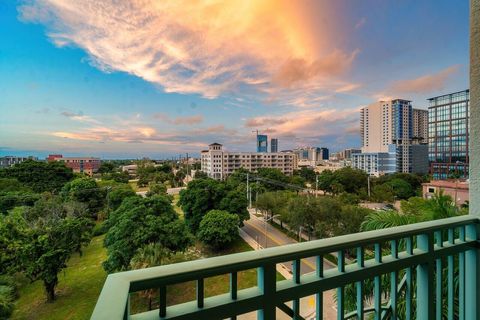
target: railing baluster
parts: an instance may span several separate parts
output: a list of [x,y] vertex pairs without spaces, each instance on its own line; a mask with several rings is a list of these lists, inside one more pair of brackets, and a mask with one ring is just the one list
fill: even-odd
[[[459,255],[459,320],[464,320],[465,318],[465,252],[462,251]],[[464,242],[465,240],[465,226],[461,226],[460,228],[459,237],[460,241]]]
[[[320,292],[315,295],[316,301],[316,320],[322,320],[323,318],[323,292]],[[323,255],[320,255],[316,257],[316,273],[317,277],[322,278],[323,278],[323,272],[324,268],[323,263]]]
[[[391,275],[390,301],[391,299],[391,318],[392,320],[396,320],[397,318],[397,300],[398,292],[397,294],[398,286],[398,271],[392,271],[390,277]],[[394,259],[398,259],[398,245],[397,240],[392,240],[391,243],[391,254]]]
[[[406,270],[406,289],[405,293],[406,307],[406,320],[410,320],[412,317],[412,269],[413,268],[409,267]],[[411,237],[407,237],[406,240],[406,248],[407,254],[412,255],[413,255],[413,238]]]
[[[230,295],[232,300],[236,300],[237,298],[237,276],[237,272],[234,272],[230,273]],[[230,316],[230,320],[236,320],[237,318],[236,316],[232,316],[231,318]]]
[[124,312],[124,317],[123,315],[124,320],[128,320],[130,317],[130,293],[129,295],[128,293],[127,300]]
[[263,294],[263,301],[264,309],[258,310],[257,315],[258,320],[276,320],[276,307],[274,297],[276,289],[276,273],[275,264],[265,264],[264,266],[257,268],[257,282],[259,288]]
[[[417,313],[416,320],[431,320],[434,316],[434,305],[432,289],[434,268],[433,267],[433,259],[430,259],[426,262],[417,266]],[[417,236],[417,248],[425,252],[428,256],[433,258],[433,243],[432,234],[423,234]]]
[[[374,298],[375,318],[376,320],[380,320],[381,318],[381,313],[382,309],[381,306],[382,302],[381,281],[381,276],[376,276],[374,279]],[[382,259],[381,244],[379,243],[375,243],[374,247],[375,253],[375,261],[378,263],[382,263]]]
[[[442,261],[440,258],[436,260],[436,296],[435,300],[436,306],[436,319],[438,320],[442,320],[442,306],[443,308],[442,301],[443,296],[442,292],[443,288],[442,279]],[[436,231],[435,234],[436,245],[441,248],[443,245],[442,231]]]
[[197,284],[196,289],[197,303],[197,307],[199,308],[203,308],[204,306],[204,280],[205,279],[201,278],[196,281]]
[[[363,310],[364,308],[363,298],[364,296],[364,286],[363,281],[358,281],[356,284],[356,290],[357,298],[356,296],[357,309],[356,307],[357,313],[357,319],[359,320],[363,320],[364,318]],[[363,268],[364,266],[364,248],[362,247],[358,247],[357,250],[357,263],[358,267]]]
[[[301,265],[301,261],[302,260],[298,259],[293,261],[292,266],[293,280],[295,284],[300,284]],[[295,320],[299,319],[300,311],[300,299],[294,299],[292,303],[293,307],[293,311],[294,317]]]
[[[454,318],[454,262],[454,257],[455,256],[451,255],[447,257],[448,261],[448,269],[447,273],[448,291],[447,303],[448,307],[448,318],[449,320],[453,320]],[[450,228],[449,230],[448,228],[448,243],[451,245],[455,244],[454,243],[454,229]]]
[[[338,287],[337,290],[337,320],[343,320],[345,312],[344,307],[344,287]],[[341,250],[337,252],[337,257],[338,261],[337,264],[339,273],[340,272],[345,272],[345,261],[344,252],[345,251]]]
[[165,285],[159,287],[159,317],[161,318],[166,317],[167,299],[167,289]]

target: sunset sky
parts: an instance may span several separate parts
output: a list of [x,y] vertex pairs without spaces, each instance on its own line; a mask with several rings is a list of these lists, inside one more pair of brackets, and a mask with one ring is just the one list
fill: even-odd
[[384,98],[400,98],[412,100],[415,108],[427,108],[426,98],[468,88],[468,0],[380,0],[374,1],[334,0],[289,1],[273,0],[192,0],[184,1],[44,0],[22,1],[0,0],[0,155],[34,155],[42,157],[50,153],[97,156],[111,158],[169,157],[187,152],[197,154],[211,142],[221,142],[229,150],[254,151],[255,135],[251,130],[257,130],[279,139],[279,149],[287,149],[304,145],[327,147],[334,151],[359,145],[359,107]]

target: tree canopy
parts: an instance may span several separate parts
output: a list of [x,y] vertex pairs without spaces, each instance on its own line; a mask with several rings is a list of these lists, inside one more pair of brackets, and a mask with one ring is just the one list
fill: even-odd
[[72,253],[80,251],[81,247],[90,241],[90,232],[93,225],[92,221],[84,216],[85,214],[78,206],[74,211],[57,197],[49,195],[45,195],[30,208],[18,208],[9,215],[0,217],[0,261],[3,268],[10,272],[23,272],[31,281],[39,280],[43,282],[47,297],[47,301],[52,302],[55,298],[55,288],[58,282],[58,274],[65,266]]
[[74,177],[72,169],[68,168],[61,162],[53,161],[55,162],[44,162],[29,160],[23,162],[7,168],[0,170],[0,178],[13,178],[18,180],[22,185],[31,189],[35,192],[50,192],[55,193],[60,191],[63,186]]
[[241,191],[243,188],[224,182],[208,178],[206,179],[196,179],[189,183],[186,189],[180,192],[180,199],[178,203],[181,207],[185,214],[185,218],[191,230],[196,233],[203,217],[210,211],[215,209],[224,210],[230,213],[238,215],[240,224],[249,218],[247,207],[246,193]]
[[224,248],[233,242],[238,236],[238,231],[239,219],[238,215],[229,213],[230,212],[219,210],[210,210],[202,219],[199,228],[198,236],[199,240],[217,250]]
[[62,196],[68,201],[76,201],[82,203],[86,205],[88,211],[92,217],[96,217],[98,213],[103,207],[105,203],[105,197],[107,192],[106,188],[99,187],[94,179],[87,177],[80,177],[82,178],[77,178],[65,184],[61,191]]
[[137,197],[130,197],[125,199],[117,210],[111,213],[107,222],[110,228],[105,237],[105,244],[108,254],[108,258],[103,264],[105,270],[110,273],[116,271],[124,270],[128,268],[132,258],[138,249],[149,243],[159,243],[164,247],[174,252],[185,250],[192,242],[192,237],[188,231],[184,222],[179,219],[171,204],[171,200],[166,196],[156,195],[147,198]]

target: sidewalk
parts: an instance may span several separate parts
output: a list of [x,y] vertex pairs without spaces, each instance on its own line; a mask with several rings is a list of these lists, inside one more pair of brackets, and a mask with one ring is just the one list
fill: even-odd
[[[334,290],[330,290],[323,293],[323,308],[324,310],[323,319],[330,320],[336,319],[337,316],[336,305],[334,298]],[[308,320],[312,320],[315,319],[315,297],[313,295],[300,299],[300,304],[301,316]],[[240,228],[240,236],[255,250],[262,250],[263,246],[260,244],[246,232]],[[292,279],[291,267],[283,264],[277,264],[277,272],[278,272],[287,279]],[[245,320],[257,320],[257,312],[252,312],[250,313],[239,316],[238,319]],[[291,317],[288,316],[283,312],[277,308],[276,315],[278,320],[291,320]],[[313,265],[302,267],[302,275],[314,271],[310,270],[313,266]],[[271,232],[268,238],[273,242],[280,242],[279,239],[271,239]],[[289,243],[295,243],[296,241],[290,238],[287,239],[290,239]],[[306,263],[310,264],[310,262],[302,260],[302,265]],[[333,267],[329,261],[330,265],[326,266],[327,269]],[[274,231],[281,232],[270,226],[269,226]],[[287,305],[291,307],[291,302],[288,302]],[[309,270],[304,270],[308,268]]]

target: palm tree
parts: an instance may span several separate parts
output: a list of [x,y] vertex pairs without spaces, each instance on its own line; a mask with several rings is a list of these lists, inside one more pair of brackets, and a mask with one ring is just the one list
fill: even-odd
[[[415,201],[415,206],[420,207],[418,210],[413,210],[405,212],[392,211],[380,211],[374,212],[368,215],[363,222],[361,228],[362,231],[369,231],[399,226],[427,221],[446,218],[466,214],[467,210],[457,208],[451,198],[441,192],[434,195],[431,199],[423,200],[416,198],[410,200]],[[356,306],[355,284],[351,284],[346,287],[345,304],[347,310],[355,310]],[[364,281],[364,294],[365,304],[367,305],[373,301],[373,281],[371,279]],[[382,275],[381,279],[382,287],[382,296],[388,299],[390,287],[390,275]],[[405,312],[403,301],[400,301],[400,305],[396,306],[400,313]],[[401,241],[399,244],[399,250],[405,250],[405,243]],[[456,276],[453,282],[458,283],[458,269],[453,272]],[[372,253],[366,254],[365,259],[373,258]],[[389,254],[389,248],[384,248],[384,255]],[[441,278],[446,282],[447,278],[445,275]],[[447,304],[445,300],[442,305],[446,308]],[[448,288],[447,282],[443,286],[443,288]],[[445,267],[443,273],[447,272]],[[400,278],[404,275],[400,273]],[[442,296],[446,297],[446,293]]]
[[[158,243],[151,243],[139,249],[135,255],[130,262],[130,267],[133,269],[140,269],[152,267],[159,266],[168,261],[168,259],[171,255],[171,251],[167,249]],[[139,294],[148,300],[149,311],[153,308],[152,302],[157,293],[157,290],[152,289],[143,291]]]

